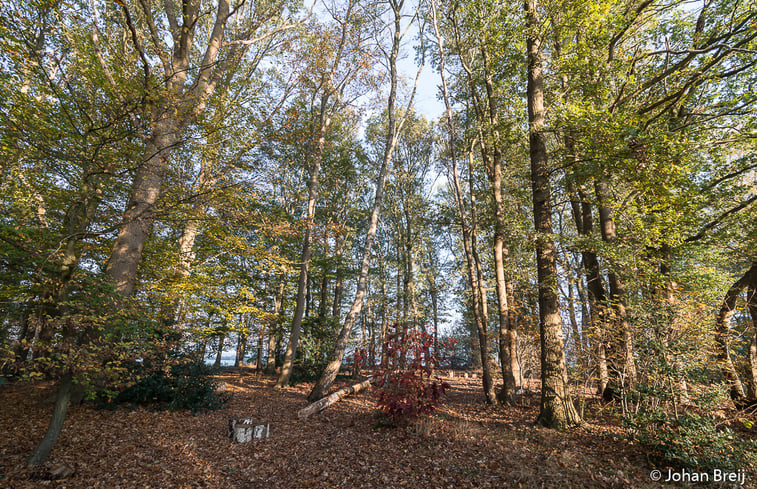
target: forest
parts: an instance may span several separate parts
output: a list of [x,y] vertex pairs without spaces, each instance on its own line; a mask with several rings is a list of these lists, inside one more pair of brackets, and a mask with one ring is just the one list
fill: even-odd
[[[703,483],[721,487],[757,487],[757,2],[751,0],[117,0],[1,0],[0,5],[0,413],[0,486],[19,487],[403,487],[650,487]],[[251,417],[270,423],[270,438],[238,444],[225,433],[229,419]]]

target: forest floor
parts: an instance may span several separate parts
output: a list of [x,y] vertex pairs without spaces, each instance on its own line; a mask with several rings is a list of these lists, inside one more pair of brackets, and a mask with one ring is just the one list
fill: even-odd
[[[19,488],[53,487],[58,488],[406,488],[635,488],[662,487],[650,481],[651,466],[640,448],[628,442],[607,408],[597,401],[587,403],[587,415],[595,424],[586,429],[560,432],[533,426],[539,407],[538,394],[527,395],[519,407],[487,407],[483,402],[479,379],[458,377],[445,379],[452,385],[436,413],[404,428],[381,427],[370,391],[351,396],[304,422],[297,418],[297,411],[306,405],[306,397],[313,384],[302,384],[282,390],[273,390],[274,378],[244,369],[219,375],[232,399],[220,410],[197,415],[184,412],[158,412],[142,409],[97,410],[88,404],[71,407],[66,424],[48,463],[64,463],[76,469],[74,475],[62,480],[43,480],[25,468],[25,461],[47,428],[53,405],[42,402],[55,391],[50,383],[0,385],[0,487]],[[226,433],[230,418],[266,418],[270,424],[270,438],[241,444],[231,442]]]

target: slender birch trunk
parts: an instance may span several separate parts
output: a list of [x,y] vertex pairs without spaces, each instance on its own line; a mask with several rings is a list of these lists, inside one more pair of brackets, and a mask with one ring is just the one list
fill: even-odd
[[329,362],[308,397],[309,401],[314,402],[326,396],[338,374],[344,355],[349,337],[362,310],[371,258],[371,251],[376,235],[383,198],[384,187],[389,166],[392,160],[402,121],[398,124],[396,120],[395,105],[397,86],[397,60],[402,35],[400,23],[404,0],[390,0],[390,5],[394,14],[394,29],[389,60],[390,78],[390,89],[387,105],[387,114],[388,122],[383,155],[375,192],[373,206],[364,244],[355,298],[339,333],[330,357]]

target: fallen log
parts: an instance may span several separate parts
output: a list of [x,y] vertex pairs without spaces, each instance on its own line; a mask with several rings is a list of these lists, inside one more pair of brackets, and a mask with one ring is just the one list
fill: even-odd
[[370,377],[362,382],[345,387],[317,401],[310,404],[298,412],[298,419],[306,419],[312,415],[320,412],[342,399],[342,398],[365,389],[374,381],[373,377]]

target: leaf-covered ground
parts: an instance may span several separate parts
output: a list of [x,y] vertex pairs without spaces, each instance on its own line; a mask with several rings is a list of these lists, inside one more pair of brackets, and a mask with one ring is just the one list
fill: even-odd
[[[73,406],[50,461],[52,465],[64,462],[75,469],[73,476],[62,480],[47,481],[26,470],[24,462],[46,430],[53,405],[42,402],[53,392],[52,384],[15,384],[0,386],[0,487],[23,488],[39,487],[74,488],[335,488],[458,488],[462,487],[525,488],[583,488],[658,487],[649,480],[650,467],[639,449],[623,440],[621,431],[609,425],[563,433],[532,426],[538,411],[538,395],[527,396],[522,407],[488,407],[483,405],[479,379],[447,378],[452,386],[437,413],[405,428],[380,427],[370,391],[348,398],[306,421],[297,420],[297,411],[305,405],[310,384],[277,391],[272,388],[274,378],[246,370],[219,376],[233,397],[222,410],[194,416],[188,413],[155,412],[142,409],[95,410],[91,405]],[[262,417],[270,422],[270,438],[245,444],[232,443],[226,435],[229,418]],[[595,419],[601,419],[601,404],[590,404]]]

